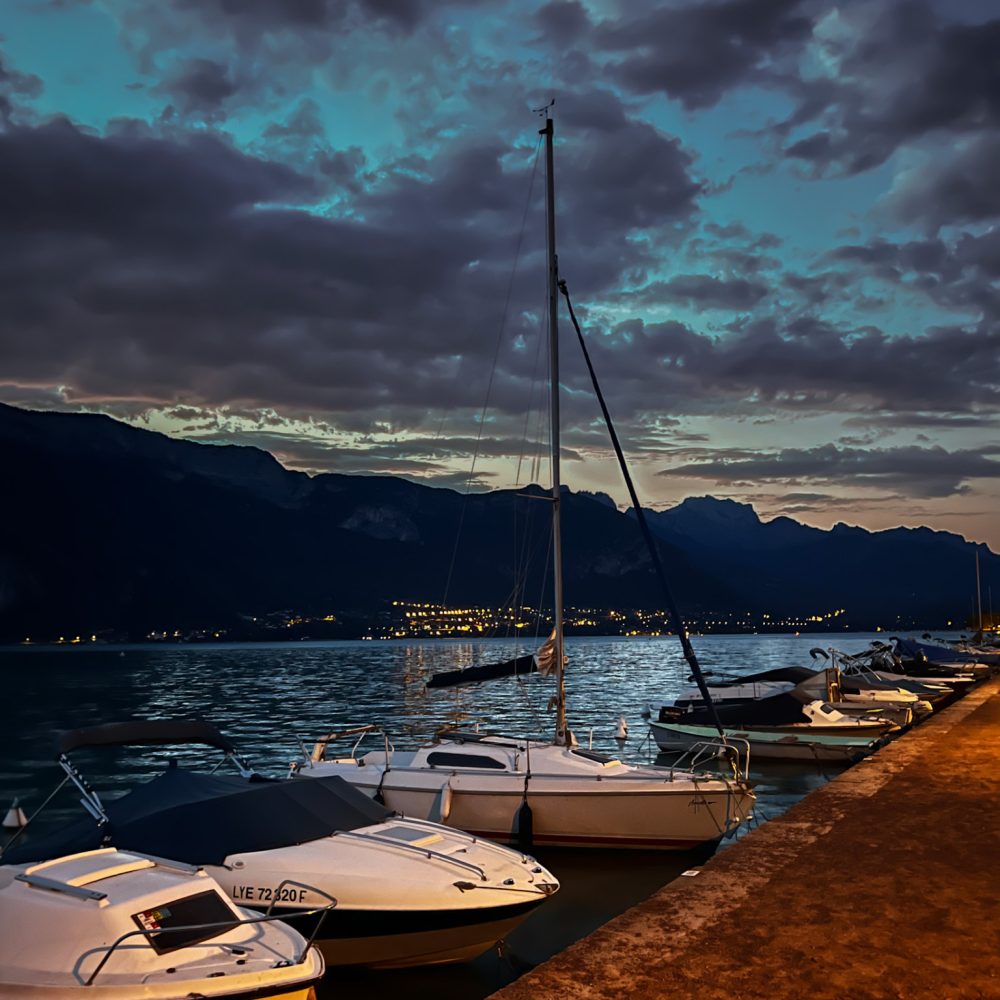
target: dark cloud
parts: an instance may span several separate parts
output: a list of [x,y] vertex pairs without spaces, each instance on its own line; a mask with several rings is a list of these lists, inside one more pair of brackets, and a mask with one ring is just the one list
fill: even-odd
[[761,283],[737,278],[729,279],[700,274],[682,274],[665,281],[652,282],[637,292],[623,295],[624,300],[635,306],[648,306],[674,302],[681,303],[693,308],[705,308],[731,310],[747,310],[757,305],[768,293],[768,287]]
[[45,233],[69,232],[98,239],[159,243],[166,254],[179,249],[169,245],[171,235],[177,238],[183,226],[227,218],[261,200],[309,200],[316,194],[312,182],[284,165],[249,157],[211,133],[190,133],[181,141],[169,141],[141,132],[97,136],[58,120],[37,128],[14,128],[0,134],[0,210],[7,230],[43,238]]
[[224,104],[241,90],[241,85],[228,65],[206,58],[194,58],[185,60],[174,68],[163,82],[160,89],[173,97],[183,113],[199,112],[210,114],[220,111]]
[[875,329],[839,329],[806,316],[788,318],[784,323],[768,317],[736,325],[726,337],[698,333],[677,321],[647,324],[634,319],[590,336],[590,347],[598,370],[609,385],[614,385],[627,413],[668,411],[675,413],[723,413],[761,416],[764,412],[910,413],[934,412],[963,415],[979,411],[994,412],[1000,404],[1000,330],[986,325],[970,330],[957,327],[935,328],[920,336],[889,336]]
[[[768,252],[780,246],[783,241],[773,233],[752,234],[741,222],[724,225],[708,222],[703,227],[703,234],[689,239],[684,246],[684,258],[699,267],[710,261],[723,271],[726,277],[754,278],[762,272],[779,269],[782,265],[778,257]],[[751,289],[764,288],[759,282],[751,281],[749,285]]]
[[859,272],[866,272],[888,284],[920,293],[941,306],[981,316],[985,322],[1000,322],[1000,289],[996,286],[1000,275],[1000,229],[990,228],[979,233],[961,232],[947,240],[939,236],[925,239],[899,242],[878,238],[864,244],[848,244],[835,248],[825,256],[825,262],[836,262],[854,265]]
[[931,428],[937,430],[985,429],[1000,426],[1000,416],[989,414],[973,414],[962,416],[946,413],[933,413],[908,412],[887,414],[868,414],[846,418],[844,426],[871,427],[893,429]]
[[772,83],[784,76],[776,67],[781,60],[795,55],[809,36],[813,25],[800,0],[726,0],[719,2],[657,6],[651,9],[624,8],[621,17],[599,23],[594,35],[596,45],[617,57],[608,70],[620,84],[640,94],[660,93],[676,99],[689,109],[702,108],[715,104],[727,90],[743,83]]
[[279,4],[268,0],[240,0],[239,4],[228,0],[172,0],[172,5],[176,10],[201,18],[205,24],[219,28],[227,25],[242,38],[259,37],[272,32],[298,32],[344,30],[365,26],[377,26],[396,31],[411,31],[435,9],[436,3],[431,0],[283,0]]
[[1000,190],[995,182],[997,164],[1000,160],[1000,129],[996,133],[977,136],[962,143],[951,156],[930,158],[921,168],[903,173],[887,200],[890,211],[902,222],[909,225],[923,225],[935,232],[943,226],[994,220],[1000,216]]
[[[498,140],[455,142],[440,156],[390,161],[368,174],[361,150],[328,150],[306,165],[312,174],[241,152],[211,132],[174,130],[167,138],[132,122],[103,137],[58,120],[42,127],[12,129],[0,136],[0,209],[6,222],[0,289],[6,320],[1,333],[8,379],[21,385],[60,384],[70,405],[115,399],[138,407],[182,404],[307,410],[335,416],[338,428],[358,432],[376,411],[406,427],[418,426],[429,410],[481,408],[516,249],[521,241],[523,265],[508,313],[508,328],[490,403],[511,425],[491,429],[499,437],[518,433],[540,374],[536,365],[544,276],[540,175],[536,179],[527,233],[519,236],[533,164],[530,152],[515,153]],[[670,241],[696,211],[698,184],[687,173],[692,159],[677,142],[606,104],[601,129],[582,129],[559,143],[561,236],[566,242],[566,272],[581,294],[610,287],[651,260],[652,248]],[[307,106],[280,138],[308,141],[315,132]],[[608,135],[635,153],[607,159],[602,145]],[[340,195],[352,198],[349,216],[326,211]]]
[[10,126],[20,117],[24,109],[24,101],[38,97],[42,93],[43,85],[41,79],[34,74],[21,72],[13,68],[1,51],[0,53],[0,125]]
[[786,270],[781,278],[783,285],[809,307],[819,307],[839,298],[852,284],[851,275],[835,270],[805,275]]
[[980,478],[1000,479],[1000,462],[991,456],[1000,454],[1000,448],[986,449],[947,450],[941,447],[921,448],[915,446],[865,450],[824,445],[806,449],[786,449],[770,454],[706,452],[699,460],[660,471],[661,476],[705,479],[723,485],[752,481],[758,483],[850,485],[852,489],[861,488],[887,489],[918,498],[944,497],[969,492],[968,480]]
[[589,34],[593,27],[586,9],[578,0],[554,0],[545,4],[535,12],[534,18],[541,31],[543,38],[555,46],[562,47],[576,43]]
[[818,170],[836,169],[852,175],[879,165],[903,144],[912,144],[932,134],[967,136],[1000,126],[1000,65],[995,57],[1000,45],[1000,18],[971,24],[944,21],[928,3],[911,0],[907,2],[856,4],[832,8],[816,35],[826,63],[834,68],[829,76],[794,83],[799,102],[796,112],[781,126],[785,133],[817,123],[820,128],[787,143],[786,156],[811,163]]

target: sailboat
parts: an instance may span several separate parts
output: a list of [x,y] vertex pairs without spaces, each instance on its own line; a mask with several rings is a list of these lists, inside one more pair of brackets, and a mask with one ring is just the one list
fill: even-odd
[[556,715],[554,739],[550,741],[474,732],[450,732],[415,750],[395,750],[386,739],[383,749],[358,755],[358,743],[349,756],[330,756],[334,736],[318,741],[312,753],[293,769],[301,779],[337,775],[405,816],[428,819],[502,842],[566,847],[687,849],[731,835],[750,815],[755,798],[736,766],[732,777],[676,769],[634,765],[576,745],[567,723],[565,673],[561,520],[558,301],[560,287],[555,246],[555,210],[553,156],[554,122],[545,108],[546,197],[550,398],[550,440],[554,618],[553,649]]

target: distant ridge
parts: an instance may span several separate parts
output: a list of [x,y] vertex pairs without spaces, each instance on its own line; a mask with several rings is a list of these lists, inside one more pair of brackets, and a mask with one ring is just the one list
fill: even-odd
[[[0,641],[16,641],[26,635],[106,629],[139,637],[156,628],[192,626],[291,607],[304,612],[340,611],[360,620],[384,610],[393,599],[499,606],[510,599],[518,551],[528,553],[523,604],[548,604],[548,520],[546,507],[517,495],[535,488],[468,495],[392,477],[326,474],[313,477],[284,469],[271,455],[256,448],[183,442],[98,415],[29,411],[0,404],[0,460],[4,464],[4,517],[0,523]],[[701,616],[738,609],[780,616],[841,608],[858,627],[907,614],[934,626],[969,615],[974,545],[955,535],[923,528],[870,532],[840,525],[826,532],[783,517],[763,523],[749,505],[699,496],[666,511],[647,511],[684,612]],[[636,525],[603,494],[564,493],[567,602],[578,607],[653,608],[662,604]],[[980,545],[983,579],[1000,579],[1000,559]],[[449,571],[459,521],[463,526],[454,567]]]

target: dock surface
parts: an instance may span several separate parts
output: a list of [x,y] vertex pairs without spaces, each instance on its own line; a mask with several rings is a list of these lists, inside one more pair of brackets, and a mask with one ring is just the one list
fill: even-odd
[[492,996],[496,1000],[622,1000],[658,997],[705,1000],[848,998],[1000,998],[1000,678],[991,678],[963,698],[815,791],[784,814],[745,835],[690,876],[680,878]]

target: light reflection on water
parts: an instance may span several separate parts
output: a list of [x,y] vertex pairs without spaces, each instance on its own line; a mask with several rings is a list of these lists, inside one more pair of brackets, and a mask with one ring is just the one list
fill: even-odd
[[[299,752],[299,737],[307,742],[330,731],[373,722],[383,724],[399,747],[414,746],[448,722],[550,737],[555,719],[546,709],[553,682],[538,676],[428,693],[424,682],[432,672],[507,658],[531,650],[502,640],[439,642],[374,642],[54,648],[0,650],[0,671],[8,714],[0,731],[0,810],[17,795],[29,814],[61,778],[54,761],[55,736],[61,731],[131,718],[206,718],[217,724],[261,772],[282,775]],[[689,854],[611,853],[552,851],[539,854],[561,879],[564,888],[511,937],[507,956],[488,955],[464,966],[381,973],[341,970],[328,977],[330,997],[394,986],[448,998],[483,997],[704,859]],[[642,762],[652,758],[641,708],[651,700],[670,700],[691,684],[676,638],[586,638],[567,639],[570,666],[567,681],[570,724],[582,744],[617,753],[615,734],[619,714],[627,718],[631,736],[621,756]],[[810,647],[836,645],[858,651],[874,636],[705,636],[694,640],[704,669],[747,672],[792,664],[808,665]],[[187,766],[214,766],[220,755],[208,747],[102,749],[73,755],[97,790],[114,795],[160,769],[171,755]],[[811,765],[780,764],[754,770],[761,816],[769,819],[837,772]],[[73,796],[66,791],[48,812],[48,826],[81,814]]]

